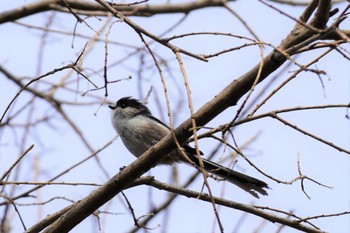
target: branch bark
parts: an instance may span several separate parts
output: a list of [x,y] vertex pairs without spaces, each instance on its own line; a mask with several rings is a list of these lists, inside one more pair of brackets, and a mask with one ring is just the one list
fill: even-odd
[[[122,4],[108,4],[125,16],[136,16],[149,17],[158,14],[165,14],[182,13],[186,14],[192,11],[208,7],[218,7],[223,6],[223,0],[203,0],[201,1],[194,1],[183,3],[151,4],[153,5],[145,4],[134,5]],[[21,7],[1,13],[0,16],[0,24],[13,21],[42,12],[49,11],[56,11],[68,13],[71,13],[62,0],[46,0],[44,1],[39,1],[25,5]],[[76,14],[99,16],[107,16],[109,10],[97,3],[93,2],[77,0],[66,0],[65,2],[69,5],[70,9]]]

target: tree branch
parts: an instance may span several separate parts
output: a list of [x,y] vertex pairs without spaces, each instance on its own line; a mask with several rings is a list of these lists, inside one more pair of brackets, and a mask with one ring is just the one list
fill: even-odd
[[[61,0],[46,0],[44,1],[39,1],[22,6],[15,9],[0,13],[0,24],[13,21],[42,12],[54,10],[57,11],[69,13],[74,12],[75,14],[99,16],[107,16],[109,11],[98,3],[80,0],[68,0],[64,1],[69,5],[70,11]],[[151,4],[153,5],[145,4],[134,5],[128,4],[113,4],[109,3],[109,6],[126,16],[138,16],[147,17],[159,14],[163,14],[182,13],[186,14],[192,11],[208,7],[216,7],[223,6],[222,0],[203,0],[201,1],[194,1],[182,3]]]

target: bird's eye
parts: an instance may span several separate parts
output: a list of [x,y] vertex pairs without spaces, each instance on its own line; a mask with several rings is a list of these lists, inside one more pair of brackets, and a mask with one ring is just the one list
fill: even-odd
[[127,107],[128,106],[124,103],[122,103],[121,105],[121,109],[122,107],[123,109]]

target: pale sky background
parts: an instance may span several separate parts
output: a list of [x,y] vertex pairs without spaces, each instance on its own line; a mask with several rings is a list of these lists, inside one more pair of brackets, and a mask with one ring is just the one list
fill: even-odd
[[[301,217],[350,211],[350,156],[303,135],[273,119],[267,118],[236,127],[234,131],[235,140],[240,146],[259,133],[258,138],[244,150],[254,164],[268,174],[286,182],[298,176],[297,161],[299,156],[302,173],[334,189],[327,189],[309,181],[305,181],[305,189],[312,200],[303,195],[299,181],[290,186],[276,183],[259,173],[241,158],[236,165],[237,170],[264,180],[271,188],[269,196],[256,200],[235,186],[210,181],[214,194],[238,202],[255,204],[292,212]],[[33,144],[34,148],[22,162],[22,169],[18,181],[34,181],[33,159],[39,155],[41,170],[39,181],[46,181],[73,164],[87,157],[90,153],[71,129],[45,102],[37,101],[33,116],[39,118],[48,112],[55,115],[53,127],[42,125],[33,130],[27,140],[26,148]],[[349,103],[350,91],[350,62],[334,52],[318,63],[316,68],[326,71],[328,75],[320,77],[310,72],[301,74],[261,108],[258,113],[290,107]],[[260,60],[259,47],[250,47],[212,59],[206,63],[182,55],[190,83],[194,106],[197,110],[234,79],[245,73]],[[37,77],[38,50],[42,31],[8,23],[0,26],[0,64],[19,77]],[[169,224],[164,227],[163,214],[153,219],[147,227],[156,228],[149,232],[219,232],[210,203],[179,196],[168,211]],[[281,114],[283,118],[299,127],[350,151],[350,123],[345,117],[347,109],[327,109]],[[249,23],[261,40],[277,46],[294,25],[293,21],[256,1],[238,1],[229,4]],[[100,148],[116,135],[110,121],[110,111],[107,105],[100,107],[96,104],[84,107],[68,106],[64,108],[80,128],[94,149]],[[251,37],[247,31],[226,9],[213,8],[192,12],[183,24],[165,37],[194,31],[227,32]],[[75,60],[87,40],[77,37],[71,49],[72,36],[51,34],[44,52],[44,61],[39,75]],[[170,50],[158,44],[152,44],[152,49],[166,59],[170,59],[169,66],[173,68],[172,77],[165,71],[176,126],[189,117],[186,103],[178,110],[175,103],[178,97],[186,95],[182,77],[174,56]],[[139,65],[139,60],[132,58],[122,66],[108,70],[110,79],[133,77],[130,81],[124,81],[110,85],[108,100],[114,101],[124,96],[139,96],[136,71]],[[198,36],[175,40],[174,44],[196,53],[212,53],[247,43],[243,40],[217,36]],[[118,196],[108,203],[107,210],[118,215],[102,215],[102,232],[126,232],[133,228],[133,220],[127,208],[121,202],[122,198]],[[152,85],[154,91],[149,100],[149,107],[156,117],[168,122],[163,90],[157,70],[153,66],[144,73],[142,88],[144,95]],[[138,217],[147,214],[150,206],[157,205],[167,198],[167,193],[153,188],[138,187],[125,191]],[[98,156],[111,177],[121,168],[134,161],[134,157],[125,149],[120,140],[116,141]],[[16,143],[22,133],[0,129],[0,175],[7,169],[19,155]],[[107,180],[93,159],[62,177],[56,181],[103,183]],[[56,196],[64,196],[77,202],[96,188],[81,186],[52,186],[44,187],[38,194],[40,202]],[[36,223],[38,219],[56,211],[71,203],[64,200],[57,200],[42,207],[40,213],[37,207],[18,206],[27,228]],[[183,16],[179,15],[132,18],[136,23],[155,34],[161,33]],[[99,75],[90,75],[98,85],[103,85],[104,43],[98,43],[84,61],[83,66],[99,71]],[[340,217],[319,219],[311,221],[323,230],[330,232],[350,232],[350,215]],[[124,23],[116,22],[109,36],[110,40],[132,44],[142,45],[138,35]],[[0,110],[1,114],[19,89],[0,74]],[[232,232],[244,213],[220,206],[220,217],[227,232]],[[73,16],[68,14],[56,14],[52,28],[73,32],[75,21]],[[252,232],[262,224],[263,219],[250,215],[246,215],[237,232]],[[71,232],[99,232],[96,218],[90,217],[75,228]],[[238,105],[228,109],[207,126],[216,126],[230,121],[236,113]],[[164,166],[152,170],[150,174],[162,181],[171,183],[171,167]],[[113,63],[133,49],[109,45],[109,62]],[[20,22],[44,27],[50,12],[24,18]],[[70,101],[89,102],[93,99],[58,91],[56,97]],[[26,4],[32,1],[0,1],[0,10],[4,11]],[[276,4],[278,8],[297,18],[304,8]],[[217,142],[207,139],[199,141],[200,149],[206,154],[210,153]],[[322,52],[315,51],[296,57],[299,64],[306,64]],[[179,165],[180,185],[195,169],[185,165]],[[285,71],[267,93],[298,69],[293,65]],[[280,226],[266,221],[260,232],[274,232]],[[93,87],[81,78],[79,84],[74,83],[70,86],[85,91]],[[13,212],[12,232],[22,232],[17,215]],[[28,101],[29,95],[21,94],[13,108],[18,108]],[[94,31],[79,23],[77,32],[87,35],[93,35]],[[97,31],[102,23],[96,18],[91,18],[86,21]],[[65,70],[44,79],[52,82],[66,75]],[[190,189],[201,191],[202,180],[200,176]],[[19,199],[17,203],[34,203],[34,198]],[[221,155],[227,155],[228,151],[221,150],[214,160],[219,161]],[[265,87],[266,81],[256,88],[257,94]],[[92,93],[103,99],[104,90]],[[350,29],[349,21],[345,21],[341,28]],[[293,228],[285,227],[282,232],[296,232]],[[145,54],[145,61],[152,65],[150,56]],[[160,98],[161,111],[155,100],[156,95]],[[18,194],[30,187],[19,187]],[[24,114],[17,122],[27,120]],[[5,207],[0,206],[0,218]],[[337,6],[343,10],[345,3]],[[151,5],[161,1],[150,1]],[[265,56],[271,49],[266,48]],[[149,194],[153,201],[149,204]]]

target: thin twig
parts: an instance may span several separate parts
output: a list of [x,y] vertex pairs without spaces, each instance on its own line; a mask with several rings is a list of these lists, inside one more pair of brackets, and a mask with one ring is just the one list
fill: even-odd
[[32,145],[27,148],[18,158],[10,167],[7,171],[6,170],[2,176],[1,175],[0,181],[4,181],[2,180],[6,178],[4,177],[8,177],[7,176],[12,170],[22,159],[29,151],[33,149],[34,145],[33,143]]

